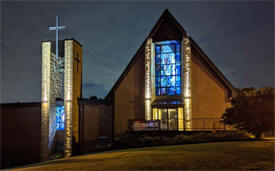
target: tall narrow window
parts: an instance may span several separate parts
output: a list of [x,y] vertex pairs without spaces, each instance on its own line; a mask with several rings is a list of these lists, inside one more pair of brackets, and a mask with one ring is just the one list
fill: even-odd
[[61,107],[56,107],[56,130],[64,130],[65,122],[65,113],[64,106],[59,106]]
[[180,41],[176,41],[172,40],[171,41],[167,41],[159,42],[155,43],[155,87],[156,93],[155,91],[156,96],[165,95],[179,95],[181,92],[181,88],[180,81],[181,77],[180,72],[181,74],[180,55]]

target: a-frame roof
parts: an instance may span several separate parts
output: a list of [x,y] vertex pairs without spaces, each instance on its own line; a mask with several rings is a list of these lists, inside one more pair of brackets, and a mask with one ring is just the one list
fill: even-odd
[[[201,49],[196,43],[187,33],[184,29],[172,15],[168,10],[169,9],[165,9],[165,10],[144,41],[138,50],[121,75],[105,98],[105,100],[108,100],[126,76],[129,71],[134,64],[141,53],[144,53],[145,43],[146,45],[146,40],[150,37],[152,37],[154,42],[161,41],[162,38],[166,38],[162,40],[167,40],[167,38],[173,40],[178,39],[175,37],[179,37],[188,36],[191,43],[192,48],[190,49],[194,49],[200,54],[199,58],[216,77],[230,92],[229,97],[233,94],[235,94],[236,90],[234,87],[219,70],[211,61],[208,57]],[[166,26],[170,24],[173,25],[173,29],[177,30],[177,32],[175,32],[163,31],[163,26],[165,26],[164,22],[165,24],[166,22]],[[158,34],[162,34],[158,32],[162,27],[162,33],[165,35],[160,35],[154,40],[155,35]],[[177,33],[177,35],[173,34],[170,33]]]

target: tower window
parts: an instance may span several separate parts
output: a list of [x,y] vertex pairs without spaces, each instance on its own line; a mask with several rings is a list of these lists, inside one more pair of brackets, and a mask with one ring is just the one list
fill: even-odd
[[155,91],[156,96],[165,95],[179,95],[181,92],[181,86],[180,82],[181,76],[181,71],[180,58],[181,54],[180,49],[180,41],[176,41],[172,40],[173,41],[167,41],[159,42],[155,43]]
[[65,113],[64,106],[59,106],[61,107],[56,107],[56,130],[64,130],[65,122]]

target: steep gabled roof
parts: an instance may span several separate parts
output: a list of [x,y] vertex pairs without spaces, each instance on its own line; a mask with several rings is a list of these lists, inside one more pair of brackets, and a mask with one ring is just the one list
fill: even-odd
[[[144,52],[146,41],[149,37],[152,37],[154,42],[161,41],[162,38],[166,38],[165,40],[169,39],[173,40],[178,39],[175,37],[179,37],[181,38],[184,36],[188,36],[190,40],[192,48],[192,49],[196,49],[199,54],[199,60],[200,60],[205,64],[206,64],[208,68],[213,74],[217,76],[218,80],[220,80],[223,85],[227,87],[231,94],[229,97],[232,96],[233,92],[231,91],[236,91],[234,87],[225,77],[219,70],[211,61],[208,57],[201,49],[196,43],[187,33],[184,29],[172,15],[168,10],[169,9],[165,9],[165,10],[146,38],[125,69],[110,91],[105,98],[105,100],[108,100],[111,96],[115,90],[120,84],[126,76],[129,71],[133,65],[134,65],[137,60],[139,55]],[[162,33],[159,32],[161,27],[166,25],[163,23],[170,23],[165,26],[170,25],[170,29],[171,28],[178,30],[177,32],[169,32],[168,30],[164,31],[162,29]],[[156,34],[159,34],[158,38],[155,37]],[[163,29],[167,29],[169,28],[165,28]]]

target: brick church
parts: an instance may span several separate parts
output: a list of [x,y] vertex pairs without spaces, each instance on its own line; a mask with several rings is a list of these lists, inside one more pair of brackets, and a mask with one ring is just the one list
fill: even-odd
[[236,90],[220,71],[171,14],[166,9],[111,89],[102,101],[95,98],[87,99],[82,99],[82,45],[74,39],[62,40],[58,43],[61,49],[58,55],[65,59],[64,63],[65,69],[63,74],[65,87],[61,88],[62,81],[53,82],[51,75],[57,75],[51,65],[54,60],[55,42],[49,41],[42,41],[42,85],[41,102],[25,103],[1,104],[1,168],[12,167],[48,159],[51,153],[69,151],[65,154],[75,154],[86,153],[104,139],[111,143],[112,139],[129,131],[204,131],[226,129],[227,126],[220,123],[220,119],[224,111],[229,104],[229,99],[236,94]]

